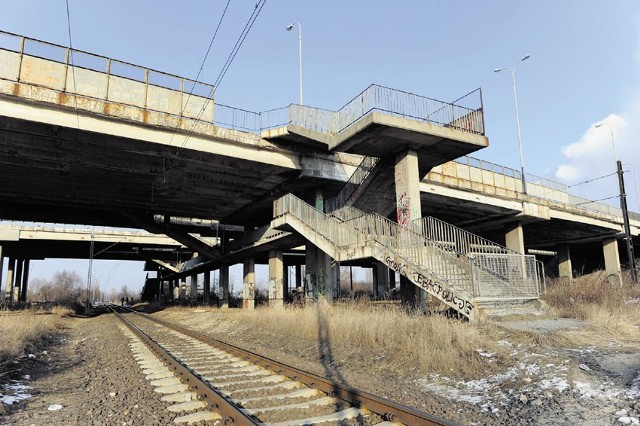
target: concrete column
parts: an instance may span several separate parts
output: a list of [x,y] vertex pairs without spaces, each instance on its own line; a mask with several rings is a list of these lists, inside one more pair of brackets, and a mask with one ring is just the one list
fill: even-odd
[[179,280],[177,279],[175,279],[171,281],[172,301],[173,302],[175,303],[179,298]]
[[400,291],[402,304],[408,307],[413,308],[417,307],[420,300],[420,294],[421,290],[407,278],[401,274],[400,279]]
[[203,302],[205,305],[209,305],[210,301],[210,294],[211,276],[210,271],[206,271],[204,272],[203,285],[204,286],[203,293]]
[[14,278],[15,264],[16,262],[14,258],[10,257],[9,256],[9,260],[7,272],[5,290],[5,302],[10,302],[11,301],[14,282]]
[[571,281],[573,278],[573,273],[571,260],[570,255],[570,249],[568,244],[562,244],[557,247],[557,249],[559,276],[562,280]]
[[621,267],[618,249],[618,241],[614,238],[603,240],[603,249],[607,279],[610,284],[618,285],[622,286]]
[[375,297],[381,297],[384,293],[389,291],[390,287],[389,274],[389,268],[381,262],[375,262],[373,269],[373,293]]
[[15,272],[13,287],[11,297],[11,302],[16,303],[19,301],[20,289],[22,281],[22,275],[24,263],[24,259],[17,259],[16,264],[16,274]]
[[[0,295],[2,294],[3,286],[3,266],[4,262],[3,249],[1,245],[0,246]],[[1,303],[1,299],[0,301]]]
[[184,278],[180,279],[180,299],[183,301],[187,299],[187,286],[186,277],[182,277]]
[[[299,265],[295,265],[295,287],[297,288],[302,286],[302,265],[298,264]],[[0,261],[0,271],[2,265]]]
[[23,272],[22,283],[22,287],[20,296],[19,300],[23,302],[27,302],[28,286],[30,259],[25,259],[24,262]]
[[284,260],[283,263],[283,283],[282,287],[283,301],[285,301],[288,299],[289,291],[289,266],[285,264],[284,265]]
[[412,220],[421,218],[421,210],[420,191],[419,189],[420,181],[417,152],[409,150],[397,156],[396,160],[395,169],[396,204],[397,208],[397,223],[406,228]]
[[219,276],[220,284],[219,284],[222,289],[222,297],[219,304],[219,308],[229,308],[229,265],[224,265],[220,267]]
[[505,237],[506,247],[521,254],[525,254],[523,231],[522,224],[518,222],[506,224],[505,233]]
[[305,249],[305,270],[304,287],[305,295],[309,298],[315,298],[317,294],[317,273],[318,275],[317,255],[318,249],[311,243],[307,242]]
[[190,276],[190,286],[189,297],[193,302],[197,297],[197,275],[195,274]]
[[252,257],[243,261],[243,273],[244,277],[243,282],[243,309],[255,309],[255,261]]
[[319,212],[324,212],[324,194],[322,190],[318,188],[315,193],[315,198],[314,203],[316,210],[321,211]]
[[283,302],[282,286],[283,282],[283,252],[280,250],[271,250],[269,253],[269,307],[283,307]]
[[332,266],[333,261],[331,257],[319,249],[316,249],[317,255],[317,276],[316,281],[318,298],[322,297],[329,302],[333,300],[334,287],[337,283],[337,277],[336,272],[337,266]]

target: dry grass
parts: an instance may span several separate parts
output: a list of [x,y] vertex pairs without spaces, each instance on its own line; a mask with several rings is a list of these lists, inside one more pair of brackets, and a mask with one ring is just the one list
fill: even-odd
[[377,368],[403,371],[418,370],[424,372],[445,373],[451,376],[479,376],[499,363],[490,363],[479,354],[478,350],[496,354],[492,360],[505,360],[502,347],[497,345],[497,330],[489,325],[480,329],[473,325],[439,316],[413,315],[396,306],[373,306],[369,303],[352,301],[335,305],[324,304],[308,306],[304,309],[257,309],[253,311],[243,311],[233,316],[239,326],[247,326],[267,336],[287,336],[306,343],[325,358],[333,356],[336,363],[375,359]]
[[547,293],[544,297],[556,316],[584,320],[587,324],[591,331],[597,331],[596,335],[604,339],[615,339],[624,340],[631,339],[640,340],[640,292],[637,286],[633,288],[627,280],[622,287],[609,284],[603,272],[598,272],[570,281],[557,281],[549,284]]
[[24,355],[35,348],[44,340],[60,329],[62,325],[61,317],[73,312],[67,308],[50,308],[52,310],[0,311],[0,335],[3,337],[0,340],[0,365],[7,360]]

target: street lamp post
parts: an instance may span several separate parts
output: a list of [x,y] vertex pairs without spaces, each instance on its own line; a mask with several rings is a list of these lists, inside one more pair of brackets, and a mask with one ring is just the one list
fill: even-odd
[[635,261],[632,238],[630,228],[624,181],[622,166],[622,162],[618,160],[613,132],[611,125],[603,122],[595,125],[596,129],[603,126],[609,127],[616,164],[620,195],[620,206],[622,211],[625,237],[626,246],[632,283],[637,283],[637,273],[635,267]]
[[301,25],[298,21],[288,25],[286,28],[287,31],[291,31],[296,24],[298,27],[298,32],[299,38],[298,36],[299,46],[299,72],[300,94],[300,105],[303,106],[303,89],[302,66],[302,34]]
[[[519,150],[521,170],[521,176],[523,191],[524,194],[527,194],[526,183],[524,168],[523,153],[520,127],[518,107],[516,87],[515,72],[515,68],[517,63],[510,67],[503,67],[494,69],[494,72],[497,73],[504,70],[509,70],[511,71],[514,100],[516,119]],[[521,62],[527,59],[532,55],[527,54],[521,58],[519,62]]]

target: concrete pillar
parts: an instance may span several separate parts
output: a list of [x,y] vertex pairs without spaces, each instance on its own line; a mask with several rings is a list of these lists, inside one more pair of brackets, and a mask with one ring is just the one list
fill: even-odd
[[5,290],[5,301],[10,303],[12,296],[14,280],[15,264],[16,262],[14,258],[10,257],[9,256],[9,260],[7,272]]
[[333,301],[334,288],[337,284],[337,273],[336,275],[337,264],[333,266],[333,259],[321,250],[316,248],[317,258],[317,276],[316,280],[318,297],[322,297],[328,301]]
[[22,283],[22,287],[20,296],[19,300],[23,302],[27,302],[28,286],[30,259],[25,259],[24,262],[23,272]]
[[179,292],[180,296],[179,296],[182,301],[186,300],[187,296],[187,286],[186,277],[182,277],[184,278],[180,279],[180,285]]
[[[295,287],[297,288],[302,286],[302,265],[299,264],[295,266]],[[0,271],[2,265],[0,260]]]
[[219,278],[220,284],[219,284],[222,289],[222,296],[220,300],[219,307],[222,308],[229,308],[229,265],[224,265],[220,267]]
[[406,277],[402,275],[400,277],[400,292],[402,304],[408,307],[412,308],[416,308],[420,299],[421,290]]
[[282,291],[283,279],[283,252],[280,250],[271,250],[269,253],[269,307],[283,307],[283,295]]
[[321,211],[319,212],[324,212],[324,194],[322,190],[318,188],[315,193],[315,198],[314,203],[316,210]]
[[195,274],[190,276],[190,286],[189,297],[191,301],[195,301],[196,298],[197,300],[197,274]]
[[16,264],[16,274],[15,272],[13,287],[11,297],[11,302],[16,303],[19,301],[20,289],[22,281],[22,275],[24,263],[24,259],[17,259]]
[[288,300],[289,290],[289,266],[283,263],[283,283],[282,287],[283,301],[284,301]]
[[210,271],[205,271],[204,273],[203,284],[204,288],[203,289],[203,302],[205,305],[209,305],[210,301],[210,292],[211,276]]
[[506,225],[505,232],[505,237],[506,247],[521,254],[525,254],[523,231],[522,224],[519,222],[514,222]]
[[243,309],[255,309],[255,261],[252,257],[243,261]]
[[420,183],[417,152],[409,150],[397,156],[394,173],[395,173],[396,200],[397,214],[397,223],[403,227],[408,227],[409,223],[413,220],[421,218]]
[[618,241],[614,238],[603,240],[603,249],[607,279],[610,284],[622,286],[621,267],[618,249]]
[[311,243],[307,242],[305,249],[305,269],[304,290],[307,298],[315,298],[317,294],[317,273],[318,275],[317,255],[318,249]]
[[0,295],[2,294],[3,286],[3,266],[4,262],[3,249],[1,245],[0,246]]
[[573,278],[573,273],[571,260],[570,255],[570,249],[568,244],[562,244],[557,247],[557,249],[559,276],[563,281],[571,281]]
[[386,292],[388,292],[390,288],[389,273],[389,268],[381,262],[375,262],[373,268],[373,293],[374,297],[378,297],[382,296]]

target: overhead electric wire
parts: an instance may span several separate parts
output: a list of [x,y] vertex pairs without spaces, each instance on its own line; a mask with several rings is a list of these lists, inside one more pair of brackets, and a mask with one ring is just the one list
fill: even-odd
[[226,74],[234,59],[237,53],[241,47],[248,34],[265,4],[267,0],[258,0],[254,9],[236,43],[216,80],[214,83],[214,88],[218,89],[217,88]]
[[212,98],[218,86],[226,74],[234,59],[265,4],[267,0],[258,0],[249,18],[223,66],[219,74],[207,99],[201,108],[199,113],[182,144],[176,151],[176,158],[173,159],[168,169],[164,174],[164,183],[166,183],[167,176],[171,173],[177,163],[180,152],[186,145],[189,139],[192,135],[198,122],[200,121],[201,117]]
[[591,179],[581,182],[576,183],[572,185],[568,185],[567,188],[571,188],[572,187],[581,185],[589,183],[602,179],[618,174],[616,172],[601,176]]

